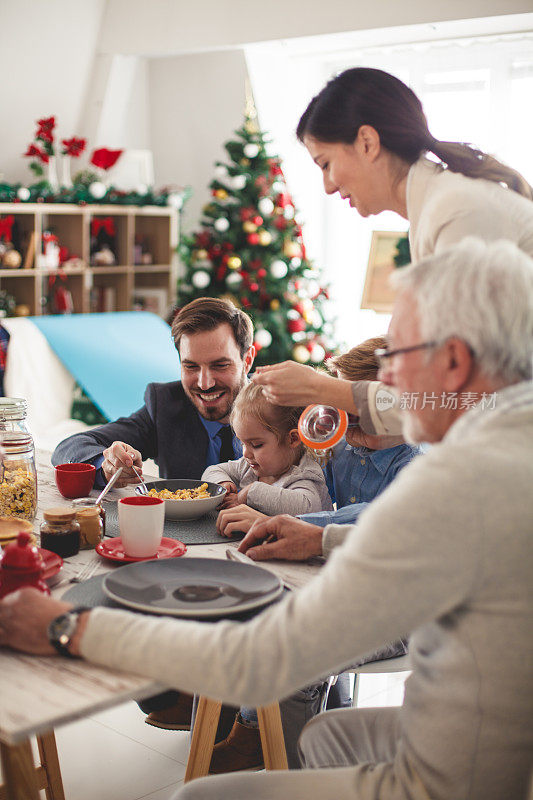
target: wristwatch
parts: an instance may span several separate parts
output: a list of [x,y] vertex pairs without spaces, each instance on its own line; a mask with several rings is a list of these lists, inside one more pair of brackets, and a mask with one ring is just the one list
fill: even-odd
[[48,639],[60,655],[72,658],[76,657],[68,649],[77,627],[79,616],[85,611],[89,610],[89,607],[83,606],[78,606],[58,616],[51,621],[48,626]]

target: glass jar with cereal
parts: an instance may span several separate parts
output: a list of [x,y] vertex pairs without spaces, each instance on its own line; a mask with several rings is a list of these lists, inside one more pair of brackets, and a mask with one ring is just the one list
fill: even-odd
[[0,485],[0,516],[13,516],[32,521],[35,517],[37,502],[37,480],[33,439],[29,434],[21,431],[0,432],[0,444],[3,450],[3,473]]

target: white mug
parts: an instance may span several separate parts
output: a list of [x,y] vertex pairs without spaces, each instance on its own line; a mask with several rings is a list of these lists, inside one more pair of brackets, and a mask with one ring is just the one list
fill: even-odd
[[165,501],[159,498],[142,496],[122,497],[118,502],[118,515],[121,538],[125,554],[133,558],[146,558],[155,556],[161,543],[164,525],[165,511]]

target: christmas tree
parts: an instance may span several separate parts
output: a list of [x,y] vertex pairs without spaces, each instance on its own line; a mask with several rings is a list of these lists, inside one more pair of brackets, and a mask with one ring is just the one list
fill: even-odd
[[214,179],[210,185],[212,201],[204,207],[200,230],[181,239],[180,254],[186,273],[178,282],[178,307],[200,296],[225,297],[244,309],[255,322],[256,365],[264,365],[290,359],[303,363],[320,364],[337,349],[332,338],[333,325],[325,316],[329,291],[320,282],[320,272],[307,260],[300,222],[284,178],[279,158],[269,155],[266,148],[268,141],[259,128],[253,104],[248,103],[244,124],[225,145],[229,163],[216,162]]

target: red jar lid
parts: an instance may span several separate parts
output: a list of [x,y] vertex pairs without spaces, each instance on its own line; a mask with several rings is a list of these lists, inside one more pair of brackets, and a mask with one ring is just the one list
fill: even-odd
[[6,546],[0,559],[0,568],[4,570],[16,570],[19,572],[34,572],[42,570],[44,565],[39,549],[34,545],[31,544],[31,536],[29,532],[25,531],[21,531],[18,535],[16,541]]

